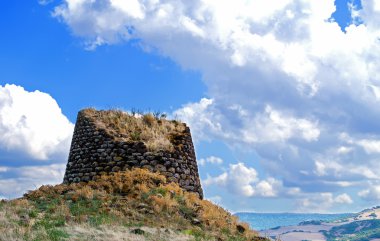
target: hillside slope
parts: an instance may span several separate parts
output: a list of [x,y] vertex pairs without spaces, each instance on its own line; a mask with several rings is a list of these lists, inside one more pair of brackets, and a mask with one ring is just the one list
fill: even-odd
[[346,218],[329,222],[318,220],[301,222],[300,224],[292,226],[285,226],[261,231],[261,233],[273,238],[274,239],[280,236],[282,241],[298,241],[307,240],[330,241],[380,241],[380,206],[364,210],[356,214],[353,214]]
[[2,201],[0,205],[0,241],[21,240],[33,240],[37,241],[50,240],[250,240],[254,241],[262,240],[255,231],[250,230],[247,224],[238,222],[237,218],[222,208],[206,200],[200,200],[196,194],[185,192],[176,183],[168,183],[164,176],[141,169],[134,169],[129,171],[114,173],[103,176],[95,182],[72,184],[68,185],[44,186],[34,191],[29,192],[22,198],[10,201]]

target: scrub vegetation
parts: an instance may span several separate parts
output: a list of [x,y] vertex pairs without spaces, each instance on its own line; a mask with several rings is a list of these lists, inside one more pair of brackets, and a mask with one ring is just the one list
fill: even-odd
[[372,220],[367,220],[357,221],[335,227],[334,227],[329,231],[324,233],[328,241],[366,241],[374,239],[380,239],[380,220],[376,219]]
[[176,120],[167,120],[165,114],[157,112],[149,113],[144,113],[140,111],[132,111],[130,113],[119,110],[96,110],[92,108],[89,108],[82,111],[86,116],[93,120],[93,121],[97,127],[103,129],[111,136],[122,141],[142,141],[150,151],[160,150],[158,149],[173,151],[173,145],[170,140],[172,135],[175,135],[184,131],[186,125]]
[[268,240],[262,238],[245,223],[240,223],[237,218],[222,208],[206,200],[199,199],[197,194],[185,192],[175,183],[168,183],[165,177],[157,173],[153,173],[143,169],[135,169],[122,172],[118,172],[103,176],[95,182],[79,183],[67,185],[43,186],[36,190],[28,192],[23,198],[9,201],[2,201],[0,205],[0,240],[29,240],[33,241],[56,240],[232,240]]

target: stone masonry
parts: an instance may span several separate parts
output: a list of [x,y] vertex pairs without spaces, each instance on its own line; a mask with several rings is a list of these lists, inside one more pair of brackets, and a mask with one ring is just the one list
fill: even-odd
[[109,134],[103,129],[95,124],[93,120],[87,116],[84,111],[80,111],[78,114],[73,137],[64,179],[64,183],[83,182],[87,182],[91,180],[95,180],[104,174],[131,169],[135,167],[148,169],[153,172],[158,172],[166,176],[168,181],[176,182],[185,190],[198,193],[201,198],[203,198],[203,193],[200,182],[195,154],[190,129],[186,126],[185,130],[179,135],[174,136],[171,141],[174,147],[173,151],[158,150],[150,153],[143,142],[139,141],[122,141],[118,140]]

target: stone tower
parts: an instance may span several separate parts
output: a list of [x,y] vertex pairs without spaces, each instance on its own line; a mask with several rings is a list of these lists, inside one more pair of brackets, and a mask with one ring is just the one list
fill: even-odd
[[175,121],[170,121],[163,118],[155,117],[151,114],[149,114],[137,117],[120,111],[99,111],[92,109],[84,109],[78,113],[65,174],[64,179],[64,183],[80,182],[86,182],[92,180],[96,180],[100,175],[130,169],[134,167],[145,168],[155,172],[159,172],[167,177],[168,181],[176,182],[185,190],[198,193],[201,198],[203,198],[203,193],[200,182],[194,148],[190,131],[186,124]]

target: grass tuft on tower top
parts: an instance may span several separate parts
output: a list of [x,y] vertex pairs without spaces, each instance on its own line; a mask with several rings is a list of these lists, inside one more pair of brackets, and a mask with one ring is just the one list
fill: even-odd
[[98,128],[103,129],[111,136],[120,141],[140,141],[144,143],[149,151],[155,151],[160,150],[173,151],[174,147],[171,141],[171,137],[182,133],[185,129],[186,125],[176,120],[167,120],[165,114],[151,113],[136,113],[134,112],[130,113],[119,110],[97,110],[93,108],[89,108],[81,111],[84,115],[94,122],[94,123]]

